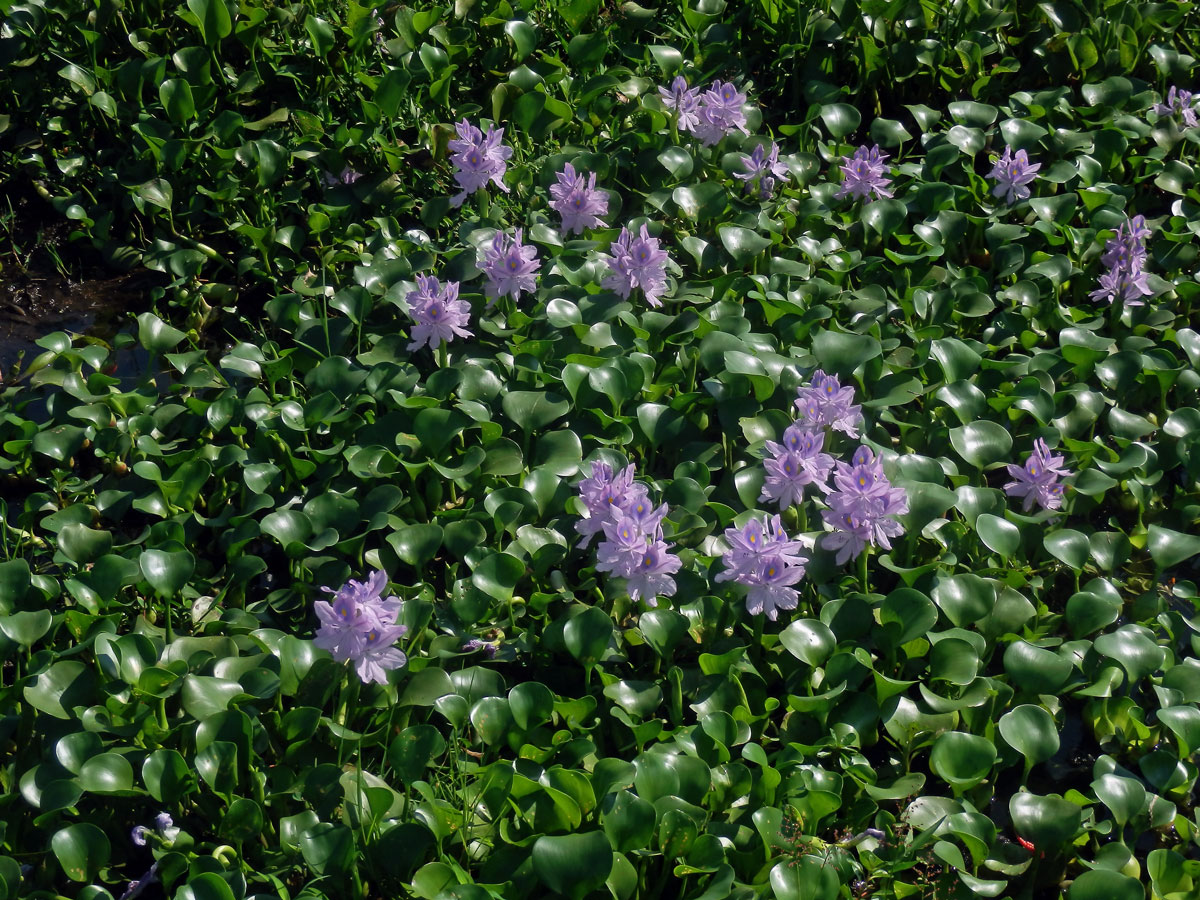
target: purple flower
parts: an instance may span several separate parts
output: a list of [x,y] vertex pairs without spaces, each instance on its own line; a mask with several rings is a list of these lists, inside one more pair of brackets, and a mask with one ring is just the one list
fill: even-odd
[[993,195],[999,198],[1003,197],[1008,204],[1029,198],[1031,191],[1028,185],[1035,180],[1040,164],[1031,164],[1025,150],[1018,150],[1014,158],[1011,147],[1006,147],[1003,155],[996,160],[989,177],[996,179],[997,183],[993,189]]
[[748,588],[747,609],[752,614],[765,613],[774,622],[778,609],[795,609],[799,595],[791,586],[803,577],[808,557],[801,541],[793,541],[786,535],[779,515],[766,519],[750,519],[742,529],[729,528],[724,532],[731,549],[723,556],[723,570],[714,577],[717,582],[733,581]]
[[603,532],[606,523],[612,523],[638,505],[648,503],[648,493],[645,486],[634,482],[635,471],[632,465],[614,475],[612,468],[605,463],[593,462],[590,475],[578,484],[579,494],[587,509],[587,515],[576,523],[576,530],[583,536],[577,547],[586,547],[594,535]]
[[146,826],[138,825],[131,830],[130,838],[133,844],[139,847],[146,847],[150,831]]
[[406,294],[406,301],[415,324],[411,330],[412,340],[407,349],[412,352],[425,344],[434,349],[456,337],[469,337],[472,333],[464,327],[469,321],[470,307],[466,301],[458,299],[459,287],[458,282],[449,282],[443,287],[435,276],[417,276],[417,290]]
[[809,385],[797,389],[798,397],[795,404],[805,425],[818,427],[825,426],[844,433],[853,438],[858,437],[859,427],[863,421],[861,406],[854,404],[854,389],[850,386],[843,387],[836,376],[828,375],[819,369],[812,373]]
[[823,538],[823,547],[836,551],[836,563],[842,564],[858,556],[869,543],[890,550],[892,538],[904,532],[896,517],[909,511],[905,489],[892,486],[882,468],[882,464],[867,446],[860,446],[853,456],[851,464],[837,463],[833,490],[827,497],[828,509],[823,512],[824,520],[835,530]]
[[402,604],[397,597],[382,600],[382,592],[387,583],[386,573],[376,570],[365,584],[352,580],[335,592],[328,588],[323,590],[335,594],[333,602],[317,601],[314,606],[321,625],[314,640],[314,646],[330,651],[337,662],[352,661],[362,682],[386,683],[386,671],[403,666],[407,661],[406,655],[392,644],[407,631],[407,627],[396,623]]
[[791,610],[797,608],[799,597],[798,591],[791,587],[805,576],[804,564],[797,565],[780,556],[768,556],[759,560],[752,573],[746,600],[748,612],[753,615],[765,613],[770,620],[775,621],[779,610]]
[[460,193],[451,198],[451,205],[458,208],[468,195],[484,187],[490,179],[502,190],[507,193],[509,189],[503,182],[508,160],[512,155],[513,149],[501,144],[504,132],[503,128],[490,127],[486,138],[480,130],[465,119],[455,125],[459,138],[448,142],[452,160],[456,168],[454,177],[461,189]]
[[771,441],[766,442],[766,448],[771,455],[763,461],[768,474],[759,499],[777,502],[784,509],[802,501],[805,487],[811,483],[823,491],[827,491],[826,482],[834,465],[833,457],[826,453],[822,452],[824,433],[793,424],[785,430],[782,444]]
[[1153,112],[1162,117],[1181,115],[1186,127],[1194,127],[1198,124],[1196,112],[1194,108],[1194,93],[1172,86],[1169,90],[1166,104],[1155,104],[1152,108]]
[[670,576],[679,570],[682,561],[669,553],[670,546],[662,539],[660,515],[651,530],[643,530],[635,518],[623,514],[619,519],[607,518],[603,524],[603,531],[606,539],[598,545],[596,569],[626,579],[629,596],[635,601],[644,600],[649,607],[657,606],[657,596],[672,596],[676,588],[675,581]]
[[733,84],[716,80],[707,92],[701,95],[696,123],[691,129],[705,146],[715,145],[725,136],[738,129],[747,135],[746,117],[742,108],[746,101],[746,95],[739,92]]
[[852,156],[843,158],[842,170],[844,177],[843,184],[835,194],[838,199],[848,196],[867,198],[874,192],[875,198],[891,198],[890,179],[886,174],[888,170],[884,162],[889,157],[876,146],[868,147],[864,145],[858,148]]
[[642,224],[639,237],[633,238],[627,227],[623,227],[616,241],[610,246],[611,254],[600,254],[612,272],[602,282],[602,288],[613,290],[627,299],[635,288],[641,288],[649,305],[659,308],[663,303],[658,299],[665,289],[666,281],[665,269],[669,258],[666,252],[660,248],[658,239],[650,236],[647,226]]
[[562,172],[556,174],[557,184],[550,186],[551,201],[548,205],[562,216],[564,230],[567,234],[582,233],[587,229],[604,227],[605,223],[601,217],[608,213],[608,198],[604,191],[596,189],[596,174],[591,172],[586,181],[583,174],[577,174],[572,164],[567,163]]
[[517,228],[511,241],[503,232],[497,232],[492,241],[490,250],[486,252],[482,265],[488,280],[485,290],[486,295],[494,301],[503,295],[511,295],[514,301],[519,300],[521,293],[535,291],[538,268],[536,248],[522,244],[523,230]]
[[1012,464],[1007,465],[1008,473],[1014,480],[1004,485],[1004,490],[1010,496],[1024,498],[1023,511],[1029,511],[1035,502],[1044,509],[1053,510],[1061,508],[1064,487],[1058,482],[1060,478],[1072,474],[1063,467],[1064,458],[1060,455],[1052,455],[1044,439],[1037,439],[1034,443],[1034,450],[1027,459],[1023,467]]
[[1091,299],[1108,299],[1110,303],[1120,300],[1130,307],[1145,305],[1141,297],[1152,296],[1153,292],[1147,282],[1147,275],[1143,270],[1147,257],[1144,242],[1151,233],[1143,216],[1138,215],[1129,219],[1118,228],[1115,237],[1107,241],[1101,262],[1110,269],[1099,278],[1099,288],[1090,294]]
[[686,132],[694,130],[699,123],[698,112],[700,103],[699,88],[689,88],[686,79],[682,76],[676,76],[670,87],[659,87],[659,93],[666,108],[673,111],[676,117],[678,130]]
[[747,173],[735,173],[735,177],[746,182],[746,190],[752,190],[754,181],[758,181],[760,199],[767,199],[774,193],[777,182],[786,181],[789,176],[789,172],[786,166],[779,162],[779,146],[771,141],[771,150],[768,156],[763,143],[756,146],[751,156],[743,156],[742,161]]

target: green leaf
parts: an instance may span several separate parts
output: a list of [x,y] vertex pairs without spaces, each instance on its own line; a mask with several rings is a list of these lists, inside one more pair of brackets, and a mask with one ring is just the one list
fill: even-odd
[[804,855],[798,860],[785,860],[778,863],[770,870],[770,883],[776,900],[834,900],[839,896],[840,882],[836,868],[827,864],[820,856]]
[[656,815],[654,806],[628,790],[620,790],[613,795],[611,806],[603,815],[602,822],[604,831],[612,845],[619,852],[630,852],[649,847],[654,835],[656,823]]
[[76,660],[63,660],[53,664],[50,668],[39,674],[34,681],[24,687],[23,692],[26,701],[36,709],[60,719],[72,718],[74,708],[81,705],[89,705],[93,698],[94,675],[84,664]]
[[1077,531],[1064,528],[1045,536],[1043,540],[1046,550],[1065,564],[1078,571],[1082,570],[1089,557],[1090,550],[1087,536]]
[[1016,525],[999,516],[988,514],[980,514],[976,519],[975,528],[984,544],[993,551],[1003,557],[1010,558],[1015,555],[1021,544],[1021,537],[1020,532]]
[[313,51],[320,57],[328,56],[335,46],[335,33],[329,22],[322,18],[308,14],[305,20],[305,28],[311,40]]
[[152,313],[147,312],[138,315],[138,333],[139,341],[144,348],[154,353],[164,353],[175,348],[186,337],[185,333],[167,324]]
[[992,464],[1011,458],[1012,438],[1010,432],[1002,426],[989,420],[983,420],[963,426],[950,429],[950,442],[961,458],[977,468],[982,469]]
[[92,757],[84,763],[78,777],[80,787],[91,793],[119,793],[133,789],[133,773],[131,765],[125,757],[116,753],[109,752]]
[[1148,529],[1147,548],[1151,557],[1160,570],[1172,568],[1200,553],[1200,536],[1182,533],[1151,524]]
[[880,342],[872,336],[823,330],[815,331],[812,341],[812,351],[822,369],[828,373],[846,376],[852,375],[859,366],[883,353]]
[[989,775],[997,755],[994,745],[984,737],[962,732],[948,732],[939,736],[934,743],[930,756],[930,768],[957,791],[967,789],[980,783]]
[[1142,811],[1146,803],[1147,793],[1143,785],[1135,779],[1111,774],[1103,774],[1092,783],[1092,788],[1100,800],[1108,807],[1119,826],[1123,827]]
[[475,567],[471,577],[472,583],[483,592],[501,602],[509,602],[512,598],[514,589],[525,573],[525,565],[518,558],[506,553],[492,552]]
[[257,802],[249,798],[240,797],[234,800],[222,817],[218,830],[218,836],[223,840],[240,844],[255,838],[262,832],[264,821],[262,809]]
[[1034,845],[1036,851],[1050,854],[1075,836],[1082,822],[1082,808],[1056,795],[1038,795],[1022,792],[1011,796],[1009,803],[1009,810],[1016,833]]
[[174,749],[161,748],[148,755],[142,765],[142,780],[150,794],[161,803],[171,806],[193,789],[194,777],[183,756]]
[[856,107],[842,103],[824,104],[820,110],[820,116],[831,135],[839,141],[857,129],[861,123],[861,115]]
[[431,523],[423,523],[404,527],[388,536],[387,540],[401,560],[415,568],[420,569],[433,559],[442,545],[443,531],[439,525]]
[[739,266],[745,265],[760,254],[773,243],[770,239],[762,236],[750,229],[735,225],[719,225],[717,229],[722,243],[727,251]]
[[613,866],[613,851],[608,839],[602,830],[559,836],[540,836],[534,844],[531,857],[533,870],[539,880],[551,890],[562,895],[578,899],[603,886]]
[[541,429],[565,415],[570,409],[570,403],[565,398],[551,392],[523,391],[511,391],[503,396],[502,406],[506,415],[526,433]]
[[564,642],[569,652],[578,660],[586,665],[591,665],[599,660],[607,648],[613,633],[613,622],[601,608],[589,607],[582,612],[572,617],[564,627]]
[[49,631],[53,621],[53,617],[49,610],[40,610],[19,612],[0,618],[0,633],[23,648],[29,648],[39,640]]
[[191,553],[185,550],[171,552],[159,550],[144,550],[139,557],[139,565],[142,575],[160,597],[167,598],[176,598],[191,578],[195,568],[195,559]]
[[1067,894],[1067,900],[1143,900],[1146,894],[1145,888],[1138,879],[1121,873],[1103,869],[1093,869],[1082,873],[1073,880]]
[[901,201],[893,199],[880,199],[863,205],[860,214],[860,219],[866,228],[874,231],[881,236],[892,235],[905,222],[907,215],[907,209]]
[[688,620],[681,614],[674,610],[660,607],[643,613],[639,621],[639,628],[652,650],[660,657],[665,658],[680,643],[688,636]]
[[59,530],[58,537],[59,549],[66,558],[73,562],[80,564],[92,563],[109,552],[113,544],[112,534],[108,531],[93,529],[78,523],[68,523]]
[[1018,640],[1009,645],[1004,654],[1003,660],[1004,668],[1016,687],[1036,694],[1053,694],[1067,682],[1072,668],[1068,660],[1049,650],[1035,646],[1022,640]]
[[793,656],[814,667],[823,665],[836,648],[837,641],[833,632],[821,621],[813,619],[794,620],[780,633],[780,641]]
[[78,823],[59,829],[52,837],[50,846],[68,878],[77,882],[87,882],[95,880],[101,870],[108,864],[111,850],[108,838],[100,828],[90,823]]
[[160,86],[159,91],[160,100],[164,107],[170,120],[177,124],[182,124],[194,118],[196,111],[191,87],[188,82],[182,79],[169,79]]
[[600,5],[600,0],[567,0],[567,2],[556,4],[557,10],[573,33],[579,33],[586,23],[594,16]]
[[231,34],[233,26],[229,11],[225,4],[224,0],[187,0],[187,5],[198,21],[198,26],[203,39],[208,46],[214,46]]
[[1001,716],[998,722],[998,730],[1006,742],[1025,757],[1027,767],[1048,760],[1058,751],[1060,744],[1057,726],[1049,712],[1039,706],[1026,704],[1018,706]]

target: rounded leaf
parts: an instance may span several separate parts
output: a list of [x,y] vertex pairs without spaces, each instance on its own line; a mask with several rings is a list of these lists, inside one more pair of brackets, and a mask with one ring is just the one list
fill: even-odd
[[1058,731],[1053,718],[1048,711],[1039,706],[1025,704],[1017,707],[1000,717],[998,724],[998,730],[1006,742],[1025,757],[1028,766],[1045,761],[1050,758],[1059,750],[1060,743]]
[[930,767],[936,774],[953,787],[960,790],[975,786],[987,778],[998,754],[993,744],[981,736],[959,732],[948,732],[939,736],[934,743],[930,756]]
[[579,898],[603,886],[613,866],[613,850],[603,830],[558,836],[540,836],[534,844],[532,852],[532,868],[538,879],[551,890],[568,897]]
[[76,882],[89,882],[96,878],[100,870],[108,864],[111,850],[109,840],[101,829],[90,823],[77,823],[58,830],[51,839],[52,849],[67,877]]

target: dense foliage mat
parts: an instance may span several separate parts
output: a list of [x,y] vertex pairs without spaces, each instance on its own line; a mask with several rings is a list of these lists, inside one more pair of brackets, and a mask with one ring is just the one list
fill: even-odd
[[1198,599],[1200,428],[1195,111],[1187,91],[1199,27],[1188,3],[786,2],[677,5],[473,2],[439,5],[0,1],[0,172],[37,190],[113,261],[162,269],[173,284],[115,343],[54,333],[0,398],[0,897],[375,897],[854,898],[1184,898],[1200,896]]

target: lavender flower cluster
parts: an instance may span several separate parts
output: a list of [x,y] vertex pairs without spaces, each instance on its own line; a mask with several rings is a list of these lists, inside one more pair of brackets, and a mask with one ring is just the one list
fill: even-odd
[[597,570],[625,579],[629,597],[654,608],[659,596],[672,597],[677,585],[671,576],[682,566],[679,558],[670,553],[671,546],[663,538],[662,523],[667,513],[666,504],[655,507],[650,499],[648,488],[635,480],[635,471],[632,464],[616,474],[607,463],[593,462],[589,476],[578,484],[579,493],[588,514],[576,523],[576,530],[583,536],[578,546],[585,547],[597,533],[605,537],[597,546]]
[[1014,157],[1011,147],[1006,147],[1003,155],[996,160],[989,177],[996,179],[997,183],[993,189],[993,195],[999,198],[1004,198],[1006,203],[1010,205],[1020,200],[1028,199],[1031,194],[1030,184],[1034,181],[1042,165],[1035,163],[1031,163],[1025,150],[1018,150]]
[[1169,90],[1165,103],[1157,103],[1151,108],[1154,113],[1161,117],[1181,117],[1185,127],[1196,127],[1198,122],[1195,105],[1200,99],[1192,92],[1172,86]]
[[752,615],[763,614],[775,622],[779,610],[792,610],[798,606],[799,594],[793,586],[803,577],[809,557],[801,541],[791,540],[784,529],[779,515],[768,518],[749,520],[743,528],[727,528],[724,534],[730,549],[723,557],[723,570],[714,577],[719,583],[732,581],[747,587],[747,609]]
[[351,579],[335,592],[328,587],[323,590],[334,595],[333,601],[316,601],[315,611],[321,623],[314,641],[318,648],[328,650],[338,662],[351,662],[363,683],[374,682],[385,685],[387,671],[403,667],[407,661],[406,655],[393,644],[407,632],[407,627],[397,623],[402,603],[397,597],[381,598],[387,583],[387,574],[376,570],[365,584]]
[[714,145],[737,129],[744,134],[749,133],[746,127],[747,119],[743,109],[747,98],[732,83],[715,80],[708,91],[701,92],[699,87],[691,88],[684,76],[677,76],[669,87],[659,87],[659,93],[665,106],[674,113],[676,125],[679,131],[693,134],[706,146]]
[[895,517],[908,512],[907,495],[903,488],[893,487],[883,470],[881,462],[866,445],[856,450],[849,465],[838,461],[834,481],[835,488],[827,497],[828,509],[822,512],[826,523],[835,530],[824,538],[823,547],[834,550],[836,563],[841,564],[857,557],[869,544],[891,549],[890,539],[903,533],[902,527]]
[[1023,498],[1023,510],[1028,512],[1035,502],[1045,510],[1054,510],[1061,507],[1065,488],[1058,479],[1071,475],[1063,466],[1064,456],[1051,454],[1045,440],[1038,438],[1034,444],[1034,450],[1027,459],[1023,467],[1012,464],[1007,464],[1007,471],[1014,480],[1005,484],[1004,489],[1009,496]]
[[1107,241],[1101,261],[1109,270],[1099,279],[1099,288],[1089,295],[1094,299],[1107,299],[1111,304],[1121,300],[1129,307],[1145,305],[1142,298],[1154,294],[1147,282],[1147,274],[1144,270],[1147,254],[1144,242],[1151,234],[1144,217],[1138,214],[1119,226],[1114,238]]

